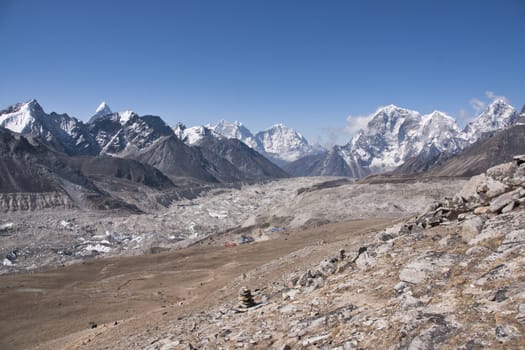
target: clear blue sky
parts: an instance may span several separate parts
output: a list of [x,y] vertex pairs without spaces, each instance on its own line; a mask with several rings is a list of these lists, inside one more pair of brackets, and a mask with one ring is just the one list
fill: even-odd
[[520,0],[352,1],[187,0],[183,1],[0,0],[0,108],[32,98],[38,99],[46,111],[66,112],[85,121],[103,99],[115,110],[132,109],[139,113],[161,115],[170,125],[180,120],[188,125],[212,123],[221,119],[240,120],[254,132],[280,121],[300,131],[313,142],[320,136],[325,142],[331,133],[339,135],[338,143],[346,143],[347,137],[339,132],[347,123],[347,116],[368,115],[381,105],[394,104],[428,113],[437,108],[463,120],[476,113],[470,104],[473,97],[488,103],[487,90],[506,97],[519,109],[525,102],[525,1]]

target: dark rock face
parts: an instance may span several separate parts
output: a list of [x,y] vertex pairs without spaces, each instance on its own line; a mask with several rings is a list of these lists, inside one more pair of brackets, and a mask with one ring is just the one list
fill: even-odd
[[404,164],[397,168],[392,172],[393,175],[397,175],[414,174],[423,172],[428,170],[434,167],[438,166],[454,156],[455,155],[445,152],[440,152],[433,144],[431,147],[427,147],[419,154],[415,157],[408,159]]
[[277,178],[285,178],[289,175],[282,169],[242,142],[236,139],[218,138],[211,136],[203,139],[197,144],[204,156],[213,167],[210,171],[217,178],[224,182],[247,181],[256,181]]
[[[78,156],[72,157],[54,151],[43,145],[32,145],[22,136],[0,127],[0,193],[6,194],[27,193],[32,193],[33,197],[14,195],[2,199],[4,209],[9,210],[16,208],[39,209],[38,201],[62,204],[72,202],[76,205],[100,208],[124,208],[135,209],[119,200],[113,198],[98,187],[94,181],[110,182],[133,183],[157,189],[168,189],[174,187],[173,183],[157,169],[132,160],[107,157]],[[52,193],[56,193],[60,196],[70,198],[66,200],[60,200]],[[48,197],[34,196],[38,193],[42,193]]]
[[356,178],[364,177],[372,172],[367,168],[363,167],[356,162],[347,162],[342,155],[342,147],[336,145],[333,149],[327,152],[305,157],[284,166],[283,169],[293,176],[346,176]]
[[240,141],[214,137],[211,133],[205,135],[198,145],[190,146],[186,144],[158,117],[133,115],[122,125],[119,116],[115,113],[97,119],[90,125],[90,129],[95,135],[100,144],[103,153],[136,160],[155,167],[176,181],[189,182],[228,183],[242,181],[257,181],[269,179],[287,177],[286,173]]

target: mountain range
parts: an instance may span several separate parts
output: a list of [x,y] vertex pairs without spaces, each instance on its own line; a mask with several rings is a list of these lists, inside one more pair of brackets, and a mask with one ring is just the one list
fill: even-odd
[[431,168],[435,162],[446,159],[458,154],[478,141],[487,133],[513,126],[518,122],[519,116],[516,110],[503,100],[495,100],[485,111],[467,125],[462,131],[454,119],[442,112],[436,111],[426,115],[422,115],[418,112],[393,105],[379,108],[372,116],[365,129],[361,130],[346,144],[342,146],[334,146],[331,150],[313,157],[302,158],[283,167],[291,176],[332,175],[349,176],[358,178],[371,174],[388,172],[404,165],[407,171],[418,172]]
[[27,137],[31,142],[45,145],[54,151],[71,156],[101,156],[135,160],[154,167],[161,171],[177,184],[181,185],[209,183],[224,183],[249,181],[257,181],[288,176],[284,171],[241,142],[233,142],[225,138],[218,138],[213,143],[203,142],[199,145],[187,145],[176,134],[160,117],[149,115],[140,116],[131,111],[113,112],[106,103],[102,103],[87,124],[66,114],[46,113],[35,99],[24,103],[19,103],[0,112],[0,126],[11,130]]
[[236,139],[241,141],[245,144],[276,164],[281,166],[297,160],[304,157],[320,153],[325,150],[319,145],[312,145],[307,141],[305,137],[298,132],[282,124],[276,124],[269,128],[258,132],[254,134],[241,123],[236,121],[232,123],[222,120],[217,124],[213,125],[197,126],[187,128],[185,125],[179,123],[174,129],[179,138],[190,145],[197,143],[201,138],[212,135],[216,137],[223,137],[229,139]]
[[[254,134],[240,122],[231,123],[223,120],[214,125],[187,127],[180,123],[171,128],[158,116],[146,115],[140,116],[132,111],[115,112],[105,103],[101,104],[87,123],[64,114],[46,113],[35,99],[24,103],[16,104],[0,112],[0,126],[25,137],[27,144],[41,151],[37,154],[47,160],[30,162],[45,167],[47,172],[58,174],[58,168],[48,165],[60,163],[87,178],[86,184],[95,176],[92,169],[102,169],[102,164],[112,170],[106,175],[140,181],[146,185],[161,182],[164,186],[187,187],[211,184],[260,181],[290,176],[311,176],[324,175],[360,178],[372,174],[388,172],[399,174],[419,173],[441,166],[451,159],[472,149],[481,151],[479,144],[499,130],[509,130],[525,122],[525,107],[520,114],[504,100],[496,100],[481,114],[461,129],[453,118],[438,110],[424,116],[418,112],[392,105],[379,108],[371,117],[366,127],[358,132],[347,144],[326,150],[311,144],[298,132],[280,123]],[[19,190],[25,186],[4,181],[2,191]],[[23,166],[23,162],[13,163],[13,152],[4,154],[7,163]],[[6,173],[4,178],[19,179],[16,175]],[[45,184],[41,183],[28,186],[32,189]],[[150,168],[138,169],[138,163]],[[519,131],[508,135],[519,137]],[[18,140],[16,135],[9,140]],[[160,180],[164,176],[170,181]],[[8,133],[3,130],[4,139]]]

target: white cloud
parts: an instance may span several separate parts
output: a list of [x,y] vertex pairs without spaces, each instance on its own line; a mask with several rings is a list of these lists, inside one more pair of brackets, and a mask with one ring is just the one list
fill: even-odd
[[473,98],[469,101],[471,106],[477,114],[478,113],[479,113],[485,109],[486,105],[486,103],[476,98]]
[[348,135],[343,132],[340,128],[328,127],[324,127],[326,128],[322,128],[320,133],[317,137],[316,143],[322,146],[327,149],[329,149],[338,144],[344,144],[348,142]]
[[457,118],[457,122],[460,127],[462,127],[466,125],[469,121],[473,119],[473,117],[470,112],[465,109],[460,109],[459,112],[459,117]]
[[498,95],[491,91],[486,91],[485,94],[491,101],[494,101],[500,99],[507,103],[508,103],[508,98],[504,96]]
[[346,119],[348,124],[345,126],[344,131],[346,133],[352,135],[356,134],[359,130],[366,128],[367,124],[371,119],[373,116],[373,114],[365,116],[353,116],[349,115]]

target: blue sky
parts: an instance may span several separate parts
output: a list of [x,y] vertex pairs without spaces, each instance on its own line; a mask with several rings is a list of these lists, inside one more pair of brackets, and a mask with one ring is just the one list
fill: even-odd
[[32,98],[38,99],[46,111],[66,112],[86,121],[103,99],[115,110],[131,109],[140,114],[160,114],[170,125],[180,120],[189,126],[216,122],[221,119],[240,120],[254,132],[280,122],[301,131],[310,141],[345,143],[350,137],[343,132],[347,124],[375,111],[378,106],[394,104],[427,113],[437,109],[444,111],[464,122],[477,113],[472,105],[474,98],[488,104],[490,97],[488,91],[504,96],[518,109],[525,103],[525,29],[523,25],[525,0],[401,1],[320,1],[272,1],[266,0],[218,1],[189,0],[185,1],[0,0],[0,108]]

